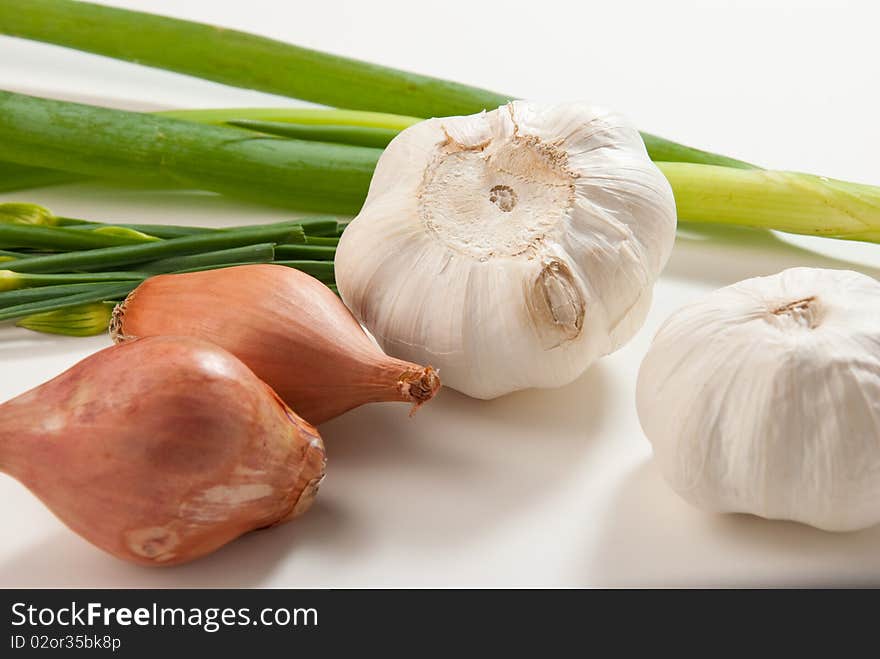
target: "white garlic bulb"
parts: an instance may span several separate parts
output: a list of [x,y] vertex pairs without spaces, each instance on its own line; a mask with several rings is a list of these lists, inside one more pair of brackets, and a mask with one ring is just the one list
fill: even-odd
[[484,114],[426,120],[405,130],[391,142],[379,160],[365,205],[343,234],[336,255],[336,281],[343,300],[389,354],[438,367],[445,384],[474,397],[491,398],[522,388],[559,386],[575,379],[596,359],[622,346],[641,326],[650,303],[652,286],[671,252],[676,224],[674,200],[669,184],[649,158],[638,132],[614,114],[583,104],[543,105],[518,101]]
[[753,278],[719,290],[673,314],[660,329],[640,369],[637,390],[638,414],[665,478],[684,499],[704,509],[725,512],[745,512],[768,518],[794,520],[827,530],[854,530],[880,523],[880,282],[852,271],[794,268],[773,276]]

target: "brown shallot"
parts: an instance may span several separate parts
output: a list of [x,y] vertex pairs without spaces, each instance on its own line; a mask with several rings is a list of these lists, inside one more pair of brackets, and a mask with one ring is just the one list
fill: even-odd
[[435,370],[385,355],[366,334],[342,302],[327,287],[309,275],[282,265],[262,264],[152,277],[140,285],[115,310],[110,333],[118,343],[137,337],[161,335],[195,336],[216,343],[237,356],[304,418],[317,425],[364,403],[394,401],[413,403],[413,410],[434,396],[441,383]]
[[147,565],[168,565],[186,562],[208,553],[247,532],[289,520],[309,508],[324,473],[325,455],[318,431],[297,416],[239,360],[218,346],[189,337],[154,337],[108,348],[88,357],[49,382],[0,405],[0,469],[23,483],[74,531],[98,547],[122,559]]

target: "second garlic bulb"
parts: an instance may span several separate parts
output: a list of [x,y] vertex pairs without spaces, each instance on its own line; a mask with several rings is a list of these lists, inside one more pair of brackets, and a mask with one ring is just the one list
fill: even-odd
[[559,386],[575,379],[596,359],[621,347],[641,326],[650,303],[652,286],[671,252],[676,223],[674,199],[668,182],[649,158],[638,132],[614,114],[583,104],[542,105],[518,101],[484,114],[426,120],[404,131],[392,141],[379,160],[364,208],[343,233],[336,256],[336,280],[343,300],[390,355],[438,367],[445,384],[474,397],[491,398],[522,388]]
[[640,419],[665,478],[684,499],[704,509],[723,512],[745,512],[768,518],[794,520],[828,530],[854,530],[880,523],[880,282],[856,272],[796,267],[774,276],[753,278],[719,290],[673,314],[661,328],[641,366],[637,388],[637,404]]

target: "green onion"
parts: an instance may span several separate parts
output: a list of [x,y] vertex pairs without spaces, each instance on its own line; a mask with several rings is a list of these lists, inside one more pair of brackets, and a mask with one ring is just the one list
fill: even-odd
[[75,230],[93,230],[99,228],[124,228],[144,233],[159,238],[172,238],[223,231],[232,231],[244,228],[278,228],[286,226],[300,226],[309,235],[335,234],[338,229],[338,220],[327,216],[315,216],[283,221],[226,228],[173,225],[115,223],[111,224],[97,221],[87,221],[61,217],[57,218],[59,225]]
[[59,220],[46,208],[32,203],[10,202],[0,203],[0,224],[36,225],[39,226],[56,226]]
[[269,242],[303,243],[305,238],[302,227],[292,226],[246,228],[208,233],[134,245],[96,249],[30,258],[4,263],[5,268],[19,272],[44,273],[126,266],[171,257]]
[[398,132],[421,121],[421,118],[396,114],[329,108],[301,108],[280,107],[276,108],[230,108],[169,110],[156,112],[157,115],[202,123],[219,125],[230,124],[237,121],[246,122],[259,122],[306,125],[318,127],[323,126],[344,126],[382,129]]
[[[109,225],[107,226],[102,226],[89,229],[90,233],[94,234],[112,236],[129,238],[134,242],[146,242],[160,239],[156,236],[128,227]],[[72,226],[70,230],[75,230]]]
[[[223,125],[241,122],[243,126],[248,122],[293,123],[307,127],[315,127],[312,131],[306,130],[302,132],[302,138],[315,140],[321,126],[332,126],[345,129],[351,128],[356,129],[361,128],[385,133],[390,136],[422,120],[415,117],[373,112],[318,108],[252,108],[196,109],[160,111],[153,113],[161,116],[208,124]],[[17,163],[0,161],[0,192],[17,190],[78,181],[84,177],[80,175],[56,170],[31,167]],[[160,237],[175,237],[168,228]],[[344,130],[336,133],[340,141],[345,134]],[[352,131],[344,143],[350,143],[351,136],[358,131]],[[125,225],[134,228],[139,225]]]
[[510,97],[484,90],[323,53],[228,29],[165,17],[85,3],[60,0],[29,0],[25,4],[12,0],[1,0],[0,5],[0,32],[7,35],[34,39],[179,72],[224,83],[312,101],[326,105],[425,117],[470,113],[504,104]]
[[344,228],[347,224],[348,220],[342,221],[334,219],[326,219],[319,222],[314,222],[303,225],[307,238],[312,237],[336,237]]
[[108,223],[96,222],[82,219],[60,216],[54,216],[57,226],[72,228],[94,226],[104,226]]
[[155,261],[139,266],[139,270],[148,273],[162,273],[216,266],[223,264],[248,262],[253,263],[274,261],[275,255],[275,247],[273,243],[262,243],[242,247],[167,258]]
[[0,309],[0,321],[12,319],[39,313],[78,306],[82,304],[107,301],[123,298],[135,287],[131,283],[124,283],[108,284],[94,287],[92,290],[75,294],[27,303],[10,306]]
[[306,259],[326,261],[333,261],[336,251],[336,247],[332,246],[314,245],[307,244],[303,245],[278,245],[275,249],[275,257],[281,259]]
[[115,272],[83,273],[37,274],[7,270],[0,270],[0,291],[7,291],[25,288],[79,283],[114,282],[129,280],[141,280],[145,278],[145,274],[138,272]]
[[306,235],[306,244],[312,245],[331,246],[336,247],[339,242],[339,237],[320,237],[310,236]]
[[120,226],[138,231],[142,231],[150,234],[162,239],[167,239],[209,233],[217,229],[203,227],[191,226],[165,225],[122,224]]
[[674,191],[678,215],[684,221],[729,224],[776,230],[793,233],[876,242],[880,242],[880,188],[800,173],[763,170],[740,170],[721,167],[680,163],[657,163],[670,182]]
[[297,269],[306,273],[325,283],[329,282],[331,283],[335,280],[334,269],[334,263],[326,261],[300,260],[279,260],[274,263]]
[[[502,105],[514,97],[457,83],[320,52],[233,30],[145,13],[68,0],[0,0],[0,33],[46,42],[183,73],[223,83],[339,107],[425,117],[470,114]],[[654,160],[686,161],[735,167],[750,168],[748,163],[684,146],[649,134],[642,134],[649,152]]]
[[[260,265],[268,262],[263,261],[238,261],[234,262],[214,264],[205,266],[188,268],[175,271],[171,274],[181,274],[228,268],[252,265]],[[270,262],[273,264],[279,264],[276,262]]]
[[25,166],[18,163],[0,161],[0,192],[16,191],[22,189],[33,188],[77,181],[81,176],[67,172],[42,168]]
[[16,325],[35,331],[46,333],[74,336],[90,336],[100,334],[107,331],[115,304],[106,302],[96,302],[28,315],[17,321]]
[[[373,129],[392,135],[422,120],[418,118],[384,113],[318,108],[282,108],[271,108],[192,109],[161,111],[153,113],[161,116],[208,124],[223,125],[249,121],[277,123],[294,123],[309,127],[330,126]],[[0,161],[0,192],[73,182],[83,179],[82,175],[48,169],[30,167],[17,163]],[[176,237],[170,227],[157,237]],[[314,138],[315,133],[306,131],[302,133],[304,139]],[[119,225],[138,229],[139,225]]]
[[124,235],[113,233],[104,233],[79,231],[62,227],[52,227],[33,225],[0,223],[0,244],[3,248],[18,247],[53,250],[95,249],[96,248],[136,244],[154,240],[154,238],[140,234],[130,232]]
[[393,129],[358,126],[296,124],[280,122],[269,122],[249,120],[234,120],[226,123],[230,125],[277,136],[306,140],[348,144],[352,145],[379,148],[385,148],[400,131]]
[[181,120],[0,92],[0,142],[4,159],[34,166],[56,167],[86,175],[147,184],[154,183],[228,193],[268,203],[347,214],[356,212],[362,203],[380,150],[371,148],[265,137],[237,128],[198,124]]
[[61,223],[59,225],[73,230],[86,231],[97,231],[104,234],[109,230],[114,231],[125,230],[137,232],[148,235],[154,238],[164,239],[209,232],[217,229],[209,228],[178,226],[129,224],[110,224],[95,221],[69,225]]
[[[31,288],[26,288],[0,292],[0,309],[12,306],[44,300],[48,300],[91,291],[107,286],[107,282],[97,283],[64,284]],[[141,281],[119,282],[121,283],[130,283],[133,290]]]
[[[243,138],[231,145],[218,139],[249,134],[237,128],[221,128],[140,114],[54,101],[0,92],[0,140],[7,156],[33,160],[64,158],[65,165],[111,176],[110,170],[123,170],[133,177],[149,179],[151,167],[167,174],[190,172],[189,184],[237,192],[247,187],[247,196],[279,200],[278,182],[289,182],[287,203],[341,213],[357,211],[365,196],[372,169],[380,153],[378,149],[273,138]],[[810,234],[845,236],[864,240],[876,240],[880,229],[880,213],[873,203],[853,203],[854,189],[861,199],[874,199],[879,189],[788,172],[748,170],[682,163],[658,163],[670,181],[679,204],[679,218],[684,221],[714,221]],[[85,255],[87,265],[72,266],[63,255],[30,258],[3,264],[11,270],[38,267],[40,272],[101,267],[113,267],[175,255],[240,246],[247,243],[196,246],[189,251],[134,258],[141,248],[162,250],[175,240],[212,239],[219,234],[229,235],[242,230],[225,230],[117,249],[105,264]],[[311,234],[339,235],[346,223],[314,217],[305,229]],[[73,229],[0,225],[0,247],[22,244],[2,241],[3,231],[63,232],[73,235],[91,234]],[[831,226],[821,214],[828,206],[856,214],[844,228]],[[267,237],[253,242],[306,242],[302,233],[293,241]],[[815,218],[815,226],[808,225],[807,218]]]

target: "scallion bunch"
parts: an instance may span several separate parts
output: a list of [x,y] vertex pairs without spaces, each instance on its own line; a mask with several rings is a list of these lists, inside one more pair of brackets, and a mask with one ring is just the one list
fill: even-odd
[[147,278],[155,274],[185,272],[247,264],[271,262],[292,267],[312,275],[335,290],[333,259],[341,226],[335,219],[323,217],[307,218],[271,224],[223,229],[197,227],[109,224],[55,216],[46,209],[34,204],[0,204],[0,245],[15,248],[2,250],[0,268],[0,321],[17,319],[20,325],[37,330],[79,335],[94,334],[106,330],[109,317],[102,304],[120,300]]

